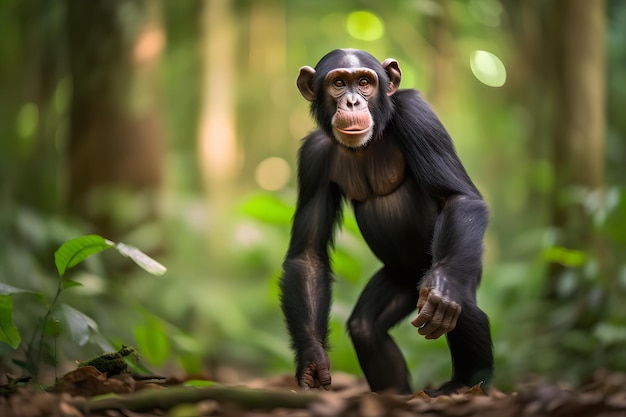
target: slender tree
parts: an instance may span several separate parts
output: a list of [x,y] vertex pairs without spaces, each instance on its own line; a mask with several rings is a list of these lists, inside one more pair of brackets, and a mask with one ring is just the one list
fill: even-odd
[[[555,190],[552,208],[552,223],[560,235],[560,244],[567,247],[587,251],[602,260],[601,243],[594,233],[591,214],[584,208],[584,199],[601,192],[604,185],[605,114],[605,0],[581,0],[553,1],[553,70],[551,82],[554,87],[553,147],[552,154],[555,177]],[[550,294],[554,295],[556,280],[564,266],[556,263],[551,270]]]

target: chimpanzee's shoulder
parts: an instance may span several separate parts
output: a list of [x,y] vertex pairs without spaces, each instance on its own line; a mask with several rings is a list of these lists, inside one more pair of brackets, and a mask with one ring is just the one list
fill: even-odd
[[330,137],[322,130],[318,129],[308,134],[302,141],[300,152],[301,155],[311,156],[320,156],[323,158],[334,149],[336,145],[336,141]]
[[393,101],[396,106],[400,105],[404,107],[409,107],[417,105],[425,105],[427,104],[422,94],[419,90],[413,89],[401,89],[396,92],[393,96]]

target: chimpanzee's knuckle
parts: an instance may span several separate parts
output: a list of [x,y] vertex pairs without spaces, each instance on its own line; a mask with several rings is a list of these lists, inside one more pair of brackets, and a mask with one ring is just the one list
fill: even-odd
[[442,299],[441,295],[439,293],[432,291],[431,292],[429,295],[429,302],[433,304],[437,304],[441,303]]
[[433,306],[429,305],[427,305],[420,313],[424,321],[425,320],[429,320],[432,318],[434,309]]

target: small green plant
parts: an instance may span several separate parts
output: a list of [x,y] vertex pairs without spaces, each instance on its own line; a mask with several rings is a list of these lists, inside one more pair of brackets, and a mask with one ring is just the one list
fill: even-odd
[[[93,255],[109,249],[114,249],[124,256],[128,257],[149,273],[156,275],[163,275],[166,271],[165,267],[136,248],[122,243],[116,243],[97,235],[85,235],[65,242],[55,253],[55,263],[59,276],[56,293],[52,299],[47,305],[46,312],[40,320],[24,350],[26,354],[25,362],[20,364],[37,380],[46,337],[49,333],[50,328],[56,321],[51,319],[53,312],[57,312],[57,304],[62,292],[66,289],[82,285],[78,282],[66,278],[67,271]],[[0,283],[0,341],[17,350],[22,343],[21,335],[13,320],[13,295],[22,293],[38,295],[43,295],[31,291],[14,287]],[[73,340],[81,346],[88,342],[91,330],[97,330],[97,324],[90,317],[66,304],[61,304],[60,312]]]

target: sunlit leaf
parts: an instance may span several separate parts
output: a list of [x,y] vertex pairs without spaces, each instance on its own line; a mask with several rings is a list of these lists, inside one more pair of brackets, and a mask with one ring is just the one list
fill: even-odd
[[73,308],[68,305],[64,304],[61,310],[68,328],[73,340],[80,346],[85,345],[89,339],[90,335],[90,328],[97,330],[97,325],[95,321],[83,313]]
[[10,295],[20,293],[24,293],[37,294],[34,292],[29,290],[17,288],[3,283],[0,283],[0,294],[6,295]]
[[559,246],[553,246],[546,249],[543,254],[543,258],[548,262],[557,263],[567,267],[582,267],[587,259],[587,255],[583,252]]
[[108,241],[102,237],[97,235],[85,235],[68,241],[61,245],[55,253],[55,263],[59,274],[62,278],[68,269],[76,265],[92,255],[96,254],[112,247],[112,242]]
[[170,354],[170,342],[162,322],[154,317],[150,316],[144,326],[135,327],[134,332],[134,336],[136,341],[137,349],[141,354],[147,360],[154,365],[158,366],[163,364],[168,358]]
[[163,275],[167,270],[167,268],[135,247],[121,243],[116,243],[115,246],[119,253],[131,259],[139,266],[148,272],[154,275]]
[[6,343],[14,349],[17,349],[21,341],[21,337],[18,330],[14,324],[13,317],[13,299],[11,295],[0,295],[0,341]]

